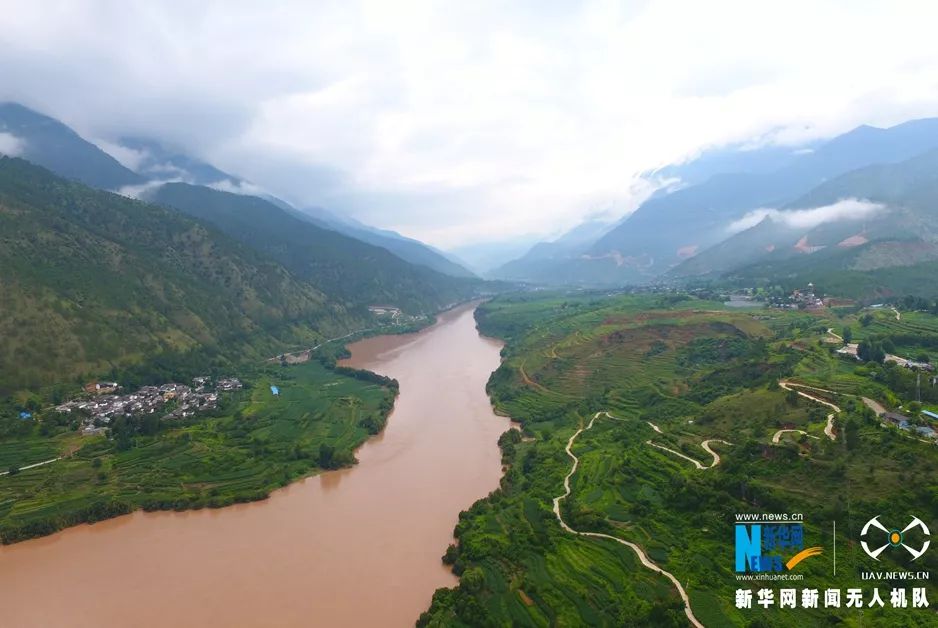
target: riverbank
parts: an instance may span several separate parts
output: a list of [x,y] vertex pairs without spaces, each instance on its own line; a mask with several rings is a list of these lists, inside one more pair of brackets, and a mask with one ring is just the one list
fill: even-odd
[[[353,451],[384,425],[397,391],[395,382],[369,373],[329,370],[316,362],[288,368],[264,367],[253,373],[249,389],[233,395],[215,414],[176,421],[161,421],[156,424],[118,420],[133,435],[121,442],[100,436],[81,438],[79,446],[69,439],[73,454],[48,466],[24,465],[19,472],[0,478],[0,540],[7,544],[46,535],[74,525],[91,523],[137,510],[182,510],[223,507],[267,498],[272,491],[313,473],[354,463]],[[321,421],[304,423],[302,416],[318,415]],[[279,390],[276,396],[271,393],[271,385]]]
[[[238,395],[218,411],[183,420],[148,424],[145,415],[115,422],[132,436],[128,446],[100,436],[76,439],[74,434],[65,433],[39,440],[27,433],[20,448],[24,452],[38,450],[33,460],[24,453],[0,472],[5,477],[0,486],[0,544],[13,543],[50,534],[75,525],[93,523],[142,509],[147,511],[216,508],[266,499],[271,492],[312,473],[354,465],[354,450],[383,428],[397,392],[396,382],[364,371],[338,366],[336,361],[349,355],[345,345],[335,343],[380,335],[413,335],[436,324],[440,315],[463,308],[475,308],[479,299],[449,305],[438,313],[406,324],[380,326],[356,331],[324,341],[304,351],[270,358],[264,366],[246,365],[238,374],[260,391],[260,395]],[[356,405],[364,413],[357,425],[361,430],[353,437],[330,430],[318,445],[305,449],[303,439],[317,434],[290,433],[291,443],[251,436],[258,428],[249,419],[269,407],[282,407],[285,402],[264,394],[273,387],[280,390],[280,379],[312,385],[331,374],[385,387],[385,394],[376,407]],[[161,459],[187,456],[186,450],[205,449],[231,463],[246,465],[230,452],[248,449],[256,478],[246,478],[250,470],[238,475],[236,482],[228,482],[229,469],[159,468]],[[314,390],[307,396],[291,401],[300,412],[321,412]],[[69,461],[57,473],[25,473],[68,457]],[[317,365],[290,371],[277,368],[304,365],[317,350]],[[163,474],[159,484],[152,483],[151,472]],[[16,440],[4,442],[5,450],[15,449]],[[36,491],[39,486],[55,485],[54,491]],[[123,465],[123,459],[134,459],[134,465]],[[270,430],[278,436],[285,432]]]
[[[498,366],[501,343],[478,336],[469,306],[440,316],[439,323],[417,334],[371,338],[351,346],[352,360],[343,364],[386,374],[400,381],[400,394],[385,429],[356,451],[357,465],[308,477],[273,492],[265,502],[220,509],[171,513],[137,513],[88,526],[77,526],[52,536],[0,548],[0,599],[5,619],[18,626],[162,626],[172,624],[212,626],[412,625],[437,588],[455,586],[457,579],[440,561],[461,511],[496,487],[503,471],[496,441],[510,422],[494,415],[483,389],[491,371]],[[87,591],[108,590],[109,604],[103,605]],[[50,599],[41,592],[52,589],[58,593]],[[153,593],[154,581],[160,581],[158,596]],[[315,415],[297,420],[316,423]],[[336,388],[322,381],[322,390]]]

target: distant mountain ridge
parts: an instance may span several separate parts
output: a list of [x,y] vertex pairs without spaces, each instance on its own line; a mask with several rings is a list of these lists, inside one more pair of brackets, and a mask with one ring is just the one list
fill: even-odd
[[75,180],[100,189],[117,189],[125,186],[143,184],[147,179],[125,167],[111,156],[93,144],[85,140],[67,126],[56,120],[15,103],[0,103],[0,131],[19,139],[20,150],[13,157],[21,157],[49,169],[64,177]]
[[242,178],[223,171],[203,161],[176,151],[168,150],[155,140],[138,138],[122,138],[119,142],[120,146],[135,152],[140,158],[136,171],[152,179],[206,186],[222,191],[258,197],[288,211],[297,217],[308,220],[319,226],[386,249],[407,262],[420,265],[456,277],[475,277],[472,273],[426,244],[393,232],[369,227],[358,222],[319,208],[298,209],[289,203],[261,189]]
[[454,277],[469,278],[476,277],[476,275],[441,252],[426,244],[391,231],[366,226],[356,221],[344,220],[327,212],[321,211],[312,214],[310,209],[302,210],[291,208],[291,213],[297,217],[311,222],[322,228],[329,229],[369,244],[383,248],[404,260]]
[[[674,277],[717,276],[754,264],[773,265],[782,271],[796,261],[792,258],[809,258],[814,265],[834,265],[852,270],[870,270],[887,267],[909,265],[938,258],[938,148],[900,163],[874,165],[849,172],[822,184],[792,203],[774,216],[769,215],[756,225],[739,233],[673,269],[670,275]],[[868,208],[867,212],[855,212],[854,217],[823,221],[815,225],[786,224],[785,217],[804,208],[834,207],[849,197],[861,198]]]
[[135,162],[131,167],[134,171],[150,180],[172,180],[177,179],[199,185],[209,185],[229,182],[235,186],[244,183],[243,179],[223,171],[206,162],[189,156],[178,151],[169,150],[156,140],[138,137],[122,137],[117,141],[118,146],[131,152]]
[[[938,146],[938,118],[911,121],[886,129],[862,126],[797,154],[762,154],[763,161],[744,172],[713,174],[703,182],[650,198],[633,213],[591,244],[570,252],[564,259],[549,259],[525,266],[523,274],[516,271],[517,263],[506,264],[503,268],[509,270],[502,277],[548,284],[609,285],[648,283],[661,277],[673,268],[727,239],[731,234],[727,227],[751,211],[764,207],[785,207],[827,180],[858,168],[880,163],[894,163],[909,159]],[[783,162],[782,168],[766,172],[765,166]],[[720,163],[736,163],[727,158]]]
[[282,264],[292,272],[352,309],[374,304],[392,304],[412,313],[428,313],[471,296],[479,280],[447,276],[425,267],[408,263],[385,249],[319,226],[258,197],[240,195],[183,183],[166,183],[148,195],[149,200],[181,211],[193,217],[210,223],[223,232]]
[[503,264],[488,274],[493,277],[525,281],[537,281],[541,270],[545,264],[560,265],[578,255],[582,249],[607,233],[615,225],[602,221],[592,220],[583,223],[565,233],[553,241],[537,243],[521,257]]
[[416,240],[391,232],[372,228],[324,211],[300,210],[239,176],[223,171],[208,163],[176,150],[169,149],[156,139],[140,137],[125,137],[106,147],[124,160],[125,164],[101,148],[81,137],[67,126],[52,118],[15,103],[2,103],[0,107],[0,132],[15,137],[20,148],[17,155],[67,178],[79,181],[96,188],[117,191],[133,196],[140,196],[166,182],[179,182],[210,187],[222,191],[254,196],[307,217],[319,226],[385,249],[407,262],[423,266],[456,277],[474,277],[474,274],[438,251]]

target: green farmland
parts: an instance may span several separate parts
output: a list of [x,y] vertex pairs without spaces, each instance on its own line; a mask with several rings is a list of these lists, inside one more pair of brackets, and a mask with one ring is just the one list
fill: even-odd
[[[860,568],[901,569],[909,566],[895,554],[876,565],[858,547],[859,528],[873,516],[907,523],[911,512],[930,522],[938,515],[938,448],[882,423],[860,398],[868,395],[892,409],[913,399],[915,376],[891,364],[864,364],[834,353],[841,344],[826,331],[852,325],[856,339],[898,337],[911,327],[919,336],[915,352],[938,339],[938,316],[917,313],[896,321],[892,310],[874,312],[861,324],[862,311],[729,310],[720,304],[671,295],[614,296],[526,294],[500,296],[476,311],[481,331],[507,341],[502,365],[489,380],[489,393],[497,409],[523,424],[522,433],[501,438],[507,471],[499,489],[461,514],[454,544],[443,558],[463,578],[455,590],[439,590],[418,624],[436,626],[688,625],[682,602],[670,581],[641,565],[632,549],[612,540],[576,536],[562,529],[552,511],[552,500],[563,493],[563,479],[572,466],[564,448],[575,431],[606,410],[572,445],[580,465],[571,480],[571,495],[560,504],[564,521],[574,530],[601,533],[639,545],[654,563],[673,574],[688,593],[694,615],[705,626],[789,626],[794,625],[935,626],[934,610],[881,608],[737,609],[733,600],[736,588],[785,587],[785,583],[738,583],[734,568],[734,522],[736,513],[803,513],[806,543],[824,550],[793,568],[804,580],[786,586],[819,588],[864,587],[869,598],[872,583],[860,583]],[[829,408],[779,387],[780,380],[822,387],[817,399],[834,401],[843,410],[832,419],[833,440],[825,432]],[[714,459],[701,445],[709,440],[721,463],[701,471],[679,453],[709,467]],[[915,568],[935,571],[938,561],[933,551],[915,563]],[[837,522],[837,572],[833,573],[833,523]],[[938,586],[926,581],[928,598],[938,600]],[[888,598],[888,583],[879,586]]]
[[[122,514],[137,509],[183,509],[215,507],[265,498],[269,492],[298,478],[321,470],[354,463],[353,450],[384,424],[396,393],[396,382],[368,374],[328,369],[315,361],[296,366],[259,368],[247,381],[248,387],[225,398],[214,416],[193,417],[181,423],[161,421],[156,429],[143,424],[130,438],[81,437],[70,430],[48,438],[32,432],[2,443],[0,454],[2,469],[23,467],[58,456],[67,456],[53,463],[0,477],[0,534],[5,543],[50,533],[66,526]],[[270,385],[279,387],[279,396],[272,395]]]

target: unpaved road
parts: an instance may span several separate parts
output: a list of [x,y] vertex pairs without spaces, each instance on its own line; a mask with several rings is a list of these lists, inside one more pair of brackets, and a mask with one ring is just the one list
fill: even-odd
[[643,566],[666,577],[673,584],[684,603],[685,614],[692,625],[698,628],[704,628],[693,613],[687,592],[675,576],[662,568],[649,559],[644,550],[636,544],[610,535],[600,533],[575,531],[564,521],[560,512],[560,502],[571,494],[570,480],[578,468],[579,459],[572,451],[572,447],[577,437],[582,433],[592,428],[595,420],[602,415],[611,416],[607,413],[597,412],[586,427],[578,429],[569,439],[566,448],[566,452],[573,462],[572,467],[564,479],[564,494],[553,498],[553,511],[561,527],[567,532],[580,536],[608,539],[629,547],[635,552]]
[[833,420],[835,416],[841,412],[840,407],[823,399],[797,389],[802,388],[833,394],[837,394],[831,391],[806,385],[798,384],[785,380],[781,380],[778,385],[786,390],[796,392],[798,395],[826,406],[835,411],[827,415],[827,421],[824,432],[832,441],[836,440],[836,435],[833,430]]

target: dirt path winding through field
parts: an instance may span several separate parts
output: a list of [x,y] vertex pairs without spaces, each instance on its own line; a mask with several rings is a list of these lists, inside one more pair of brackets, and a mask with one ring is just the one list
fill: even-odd
[[527,385],[535,388],[542,391],[546,392],[550,392],[547,388],[540,384],[532,380],[528,375],[524,367],[524,362],[519,367],[519,372],[522,378],[523,382]]
[[870,398],[866,397],[861,397],[864,404],[876,413],[878,417],[886,414],[887,410],[883,405],[876,401]]
[[559,523],[564,530],[574,535],[612,540],[628,547],[634,551],[644,567],[662,575],[671,581],[684,603],[685,614],[692,625],[698,628],[704,628],[693,613],[687,592],[675,576],[650,560],[644,550],[636,544],[611,535],[601,533],[576,531],[564,521],[560,512],[560,502],[571,494],[570,481],[578,467],[579,459],[572,451],[572,447],[575,441],[580,434],[591,429],[596,419],[603,415],[616,419],[607,413],[597,412],[585,428],[579,428],[569,439],[566,448],[566,452],[573,462],[572,467],[564,479],[564,494],[553,498],[553,511]]
[[798,395],[826,406],[835,411],[827,415],[827,422],[823,432],[833,441],[837,440],[833,428],[833,420],[835,416],[841,412],[841,408],[834,404],[823,399],[797,389],[798,388],[803,388],[831,394],[837,394],[828,390],[810,386],[795,383],[785,380],[779,380],[780,387],[786,390],[797,393]]
[[728,445],[733,445],[730,442],[719,439],[710,439],[702,442],[700,446],[714,458],[710,465],[706,466],[701,463],[697,460],[675,450],[655,443],[649,440],[646,444],[664,451],[668,452],[684,459],[692,463],[699,470],[705,470],[710,469],[718,465],[721,460],[719,454],[710,447],[710,442],[719,442]]
[[779,444],[781,439],[782,435],[786,433],[795,433],[808,436],[810,438],[819,439],[819,438],[810,434],[803,430],[795,429],[783,429],[778,431],[773,435],[772,442],[774,444]]
[[[710,447],[710,443],[715,442],[719,442],[728,445],[732,445],[732,443],[721,439],[709,439],[701,442],[701,447],[713,457],[713,461],[709,466],[705,466],[698,461],[672,449],[656,444],[649,440],[646,444],[671,453],[687,460],[694,464],[697,469],[704,470],[712,468],[718,465],[721,460],[720,455]],[[596,415],[602,415],[610,419],[618,421],[626,422],[627,420],[612,415],[607,411],[601,411]],[[663,434],[663,431],[655,424],[650,421],[645,421],[656,433]]]
[[[49,460],[25,466],[17,468],[17,472],[38,467],[52,463],[62,459],[62,457],[58,457]],[[0,472],[0,476],[4,476],[9,474],[9,471]]]

